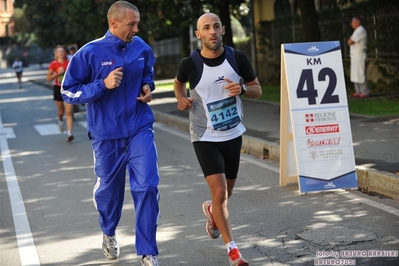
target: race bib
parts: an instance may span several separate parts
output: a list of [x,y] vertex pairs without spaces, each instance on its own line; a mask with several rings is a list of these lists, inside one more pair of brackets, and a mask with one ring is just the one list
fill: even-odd
[[61,84],[64,76],[64,74],[60,75],[58,77],[58,83]]
[[228,98],[213,102],[207,104],[207,106],[211,122],[214,130],[221,131],[225,131],[235,127],[242,121],[238,112],[237,105],[236,97],[234,96]]

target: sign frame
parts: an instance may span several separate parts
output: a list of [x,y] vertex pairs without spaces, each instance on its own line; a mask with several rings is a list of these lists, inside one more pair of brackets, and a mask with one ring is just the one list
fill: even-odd
[[354,189],[358,188],[349,114],[341,51],[339,40],[329,42],[281,44],[281,85],[280,120],[280,186],[286,186],[293,183],[298,183],[300,194],[341,189]]

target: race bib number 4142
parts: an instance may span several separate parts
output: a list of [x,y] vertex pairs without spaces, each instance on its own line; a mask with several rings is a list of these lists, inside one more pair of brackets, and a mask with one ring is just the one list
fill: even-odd
[[231,97],[209,103],[207,105],[210,120],[214,130],[225,131],[235,127],[241,122],[241,119],[237,107],[237,102],[236,97]]

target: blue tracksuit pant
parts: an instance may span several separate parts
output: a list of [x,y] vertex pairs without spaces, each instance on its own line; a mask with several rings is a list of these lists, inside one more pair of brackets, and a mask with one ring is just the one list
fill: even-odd
[[125,139],[105,140],[100,140],[92,139],[92,145],[94,154],[95,166],[94,171],[98,178],[93,191],[94,203],[99,213],[99,222],[104,234],[111,236],[115,235],[116,228],[121,218],[125,190],[126,170],[128,171],[130,180],[130,188],[135,208],[136,216],[136,245],[137,255],[158,255],[158,251],[156,243],[156,232],[159,215],[159,193],[158,189],[159,177],[157,161],[157,153],[154,141],[154,133],[152,129],[148,129],[140,132],[134,136]]

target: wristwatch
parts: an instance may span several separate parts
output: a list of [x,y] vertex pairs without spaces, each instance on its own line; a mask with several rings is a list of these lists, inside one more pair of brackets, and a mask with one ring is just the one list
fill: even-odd
[[246,93],[248,89],[247,88],[246,84],[242,84],[241,87],[241,91],[240,95],[242,95]]

